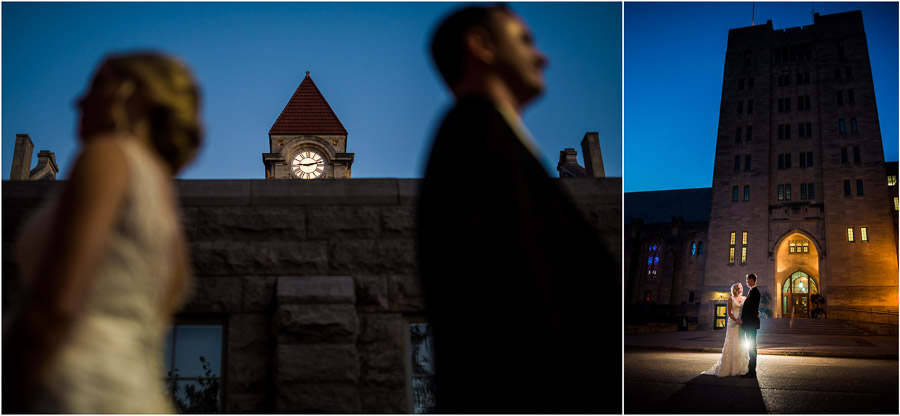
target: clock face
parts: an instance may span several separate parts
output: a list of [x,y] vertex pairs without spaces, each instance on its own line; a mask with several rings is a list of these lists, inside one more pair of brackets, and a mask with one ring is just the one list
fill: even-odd
[[315,179],[320,177],[324,174],[325,164],[324,158],[317,151],[309,149],[303,149],[293,159],[291,163],[291,172],[297,177],[303,179]]

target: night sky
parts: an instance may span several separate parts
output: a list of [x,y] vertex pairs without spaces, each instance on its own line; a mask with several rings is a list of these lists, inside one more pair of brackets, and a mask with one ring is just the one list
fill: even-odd
[[[436,126],[451,103],[427,52],[432,31],[443,16],[461,4],[448,3],[2,3],[2,178],[8,180],[15,134],[29,133],[36,151],[46,149],[55,152],[62,180],[71,167],[77,150],[75,99],[83,93],[98,63],[107,53],[150,49],[172,54],[190,65],[202,89],[206,142],[197,160],[179,175],[185,179],[263,179],[264,171],[261,154],[269,152],[267,133],[307,71],[348,131],[348,152],[355,153],[353,177],[421,177]],[[510,5],[534,31],[537,45],[551,60],[545,72],[547,92],[524,112],[524,121],[540,146],[544,166],[553,177],[561,149],[575,147],[581,160],[580,142],[586,131],[598,131],[608,176],[622,176],[621,37],[622,3],[514,3]],[[460,143],[461,152],[480,158],[503,157],[481,153],[477,143]]]
[[879,117],[886,161],[898,161],[898,2],[869,3],[799,2],[785,3],[755,2],[755,17],[752,3],[632,3],[626,2],[624,16],[624,119],[624,188],[626,192],[711,187],[728,29],[749,26],[753,18],[758,25],[771,19],[775,30],[813,24],[812,10],[822,15],[855,10],[862,10],[874,80]]

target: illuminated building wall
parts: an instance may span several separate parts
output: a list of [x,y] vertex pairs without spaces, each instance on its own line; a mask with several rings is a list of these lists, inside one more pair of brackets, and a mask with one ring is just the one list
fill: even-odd
[[[762,25],[729,30],[716,151],[709,230],[710,245],[705,286],[710,292],[731,282],[743,281],[745,273],[757,273],[761,291],[773,297],[775,317],[795,307],[798,314],[808,315],[813,288],[825,296],[831,317],[838,317],[846,309],[897,310],[897,246],[889,186],[884,186],[886,170],[862,16],[859,11],[822,16],[816,14],[813,25],[774,31],[770,21]],[[792,288],[806,293],[787,293],[794,298],[785,298],[785,282],[798,271],[813,281]],[[791,252],[791,244],[801,244],[802,252]],[[785,308],[785,299],[793,303]]]

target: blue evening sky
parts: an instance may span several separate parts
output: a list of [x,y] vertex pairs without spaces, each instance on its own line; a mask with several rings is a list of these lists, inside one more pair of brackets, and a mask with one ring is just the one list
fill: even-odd
[[[37,150],[54,151],[64,179],[77,153],[75,98],[83,93],[96,66],[108,52],[151,49],[178,56],[192,68],[202,89],[206,142],[197,160],[179,176],[186,179],[264,179],[262,153],[268,152],[268,131],[307,71],[349,133],[348,152],[354,152],[353,177],[421,177],[434,130],[452,101],[432,65],[427,49],[431,33],[441,18],[461,4],[453,3],[16,3],[2,3],[2,179],[8,179],[16,133],[29,133]],[[524,112],[524,121],[539,144],[546,170],[554,177],[560,150],[570,147],[581,153],[580,142],[587,130],[599,133],[607,176],[622,176],[621,55],[621,3],[515,3],[510,6],[531,26],[538,46],[551,60],[546,72],[547,93]],[[479,158],[498,158],[504,155],[482,154],[477,143],[460,143],[461,150]]]
[[[626,3],[624,14],[624,120],[624,188],[626,192],[711,187],[728,29],[749,26],[753,15],[753,3],[717,3],[705,2],[683,3]],[[797,2],[787,3],[755,2],[755,24],[764,24],[770,19],[775,30],[813,24],[812,9],[822,15],[855,10],[862,10],[874,80],[879,117],[886,161],[898,161],[898,2],[869,3]]]

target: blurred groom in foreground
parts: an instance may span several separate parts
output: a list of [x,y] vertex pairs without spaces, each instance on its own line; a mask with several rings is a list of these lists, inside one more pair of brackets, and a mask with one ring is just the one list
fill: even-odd
[[431,46],[435,64],[456,100],[440,127],[433,144],[419,199],[419,259],[430,324],[434,330],[436,404],[438,413],[621,413],[621,340],[621,269],[563,189],[543,169],[534,142],[521,120],[522,109],[544,91],[543,70],[549,60],[537,49],[527,24],[504,5],[465,7],[446,18],[435,32]]

